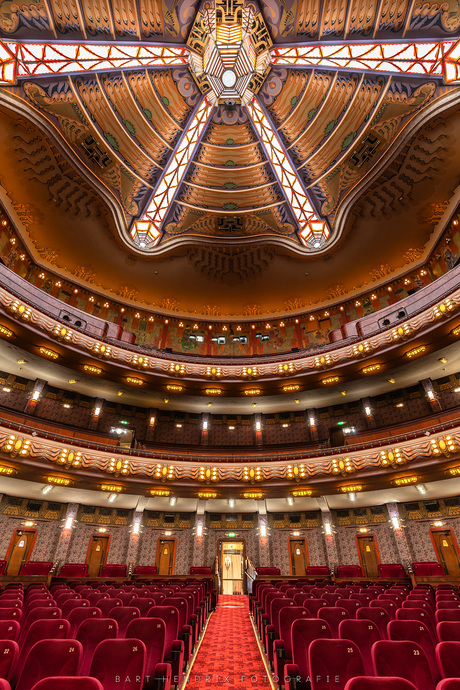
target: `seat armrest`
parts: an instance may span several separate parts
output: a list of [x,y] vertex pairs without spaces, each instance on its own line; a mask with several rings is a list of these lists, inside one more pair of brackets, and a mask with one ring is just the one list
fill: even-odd
[[285,665],[284,670],[283,678],[280,679],[280,687],[284,687],[284,690],[296,690],[297,686],[297,680],[301,681],[300,680],[300,672],[299,667],[295,664],[290,663]]

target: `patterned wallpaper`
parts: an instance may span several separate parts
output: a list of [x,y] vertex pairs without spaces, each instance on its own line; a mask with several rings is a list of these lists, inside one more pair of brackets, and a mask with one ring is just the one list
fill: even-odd
[[[59,560],[63,562],[84,562],[91,535],[96,533],[97,526],[80,523],[76,523],[70,534],[62,531],[63,525],[61,521],[37,521],[37,537],[32,554],[32,560]],[[370,533],[375,535],[382,563],[401,562],[400,553],[405,553],[410,561],[436,560],[429,533],[431,521],[405,521],[403,536],[404,543],[399,545],[399,553],[394,531],[388,523],[370,526]],[[159,538],[164,536],[164,530],[143,527],[137,544],[133,540],[128,526],[110,526],[107,533],[111,537],[107,562],[124,563],[134,559],[134,565],[150,565],[155,563],[157,544]],[[175,574],[188,574],[191,565],[213,566],[218,547],[218,540],[226,537],[227,531],[208,529],[199,543],[191,529],[175,529],[172,536],[177,540],[175,568]],[[256,529],[238,531],[238,538],[245,540],[247,555],[255,565],[279,566],[283,575],[290,575],[288,542],[291,532],[286,529],[271,529],[266,550]],[[357,527],[336,526],[334,539],[339,563],[358,565],[359,561],[355,539]],[[325,540],[322,529],[318,528],[300,530],[301,536],[306,538],[310,565],[323,565],[328,563]],[[0,559],[5,557],[14,530],[22,527],[23,519],[0,515]],[[460,518],[444,518],[446,528],[451,528],[460,544]],[[77,508],[76,504],[69,504],[67,516],[76,515]]]

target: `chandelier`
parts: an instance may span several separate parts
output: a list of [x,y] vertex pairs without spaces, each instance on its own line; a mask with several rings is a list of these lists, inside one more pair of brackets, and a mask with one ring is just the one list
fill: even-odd
[[187,43],[190,49],[189,64],[193,76],[202,93],[206,93],[210,101],[215,105],[222,104],[231,105],[235,104],[246,105],[259,90],[269,71],[271,60],[270,48],[272,44],[262,16],[256,7],[250,3],[246,4],[240,0],[224,0],[216,3],[206,2],[198,13]]

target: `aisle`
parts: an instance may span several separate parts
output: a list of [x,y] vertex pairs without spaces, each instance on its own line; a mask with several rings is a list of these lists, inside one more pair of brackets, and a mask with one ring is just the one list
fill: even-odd
[[260,688],[271,689],[264,663],[261,657],[249,615],[248,596],[221,595],[216,610],[212,615],[186,684],[184,690],[246,690]]

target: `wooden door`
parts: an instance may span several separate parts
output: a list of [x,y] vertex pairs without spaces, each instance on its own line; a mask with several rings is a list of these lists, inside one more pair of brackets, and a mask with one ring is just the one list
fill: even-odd
[[159,539],[157,550],[157,559],[158,575],[171,575],[174,573],[175,547],[176,543],[174,539]]
[[304,577],[306,573],[306,568],[308,564],[307,552],[305,539],[289,539],[289,551],[291,574]]
[[8,552],[7,559],[7,565],[6,574],[10,576],[18,575],[22,565],[29,560],[36,535],[36,530],[15,530]]
[[88,565],[88,577],[98,577],[102,566],[104,565],[106,561],[109,541],[109,537],[105,536],[93,535],[90,540],[86,561]]
[[451,576],[460,576],[460,563],[457,544],[455,538],[449,528],[444,530],[431,530],[432,539],[437,553],[438,560],[444,568],[446,573]]
[[378,576],[378,566],[380,562],[376,541],[374,535],[364,535],[362,536],[357,536],[358,551],[364,576],[366,577],[373,578]]

